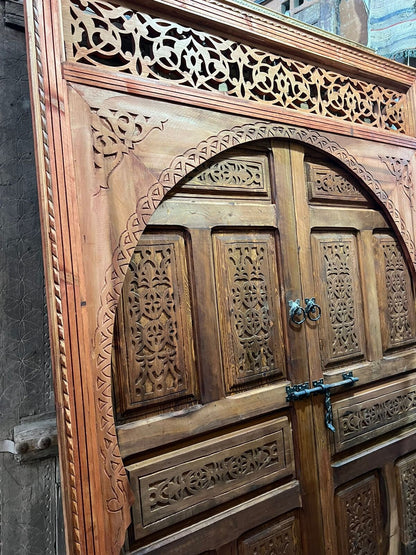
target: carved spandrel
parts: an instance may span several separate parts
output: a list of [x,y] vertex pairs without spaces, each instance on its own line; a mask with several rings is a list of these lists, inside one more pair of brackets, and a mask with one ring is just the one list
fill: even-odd
[[416,411],[416,386],[413,379],[407,379],[356,395],[352,398],[332,402],[336,429],[334,446],[336,453],[374,438],[378,437],[407,423],[414,418]]
[[396,469],[397,484],[399,495],[399,507],[400,529],[401,543],[405,549],[405,553],[414,553],[416,550],[416,454],[414,453],[397,462]]
[[319,327],[322,360],[324,366],[364,357],[363,321],[356,240],[352,234],[339,235],[331,234],[325,235],[315,234],[312,238],[312,244],[314,248],[314,265],[319,282],[315,284],[320,288],[322,313],[321,323]]
[[[181,235],[172,233],[164,236],[145,235],[136,248],[130,264],[123,291],[124,340],[126,344],[127,364],[119,364],[116,370],[117,374],[128,372],[129,402],[127,408],[160,404],[176,398],[193,398],[196,393],[192,330],[190,310],[190,297],[187,272],[184,240]],[[120,381],[126,381],[121,376]]]
[[299,523],[297,518],[293,516],[282,521],[272,525],[259,531],[255,532],[240,540],[238,544],[238,555],[268,555],[272,554],[281,555],[300,555],[301,551],[301,543],[300,538]]
[[305,166],[310,201],[341,203],[368,204],[368,201],[359,189],[358,184],[345,172],[340,169],[336,169],[322,164],[307,162]]
[[190,448],[173,451],[168,455],[144,462],[130,465],[128,469],[132,486],[136,493],[137,499],[133,512],[135,535],[138,538],[208,509],[229,501],[244,493],[261,487],[281,477],[292,475],[293,471],[291,432],[287,418],[283,418],[263,424],[254,426],[200,443],[193,444]]
[[143,141],[153,131],[158,130],[162,131],[167,120],[161,120],[156,117],[135,113],[131,111],[116,109],[112,109],[105,106],[98,108],[91,108],[92,117],[91,128],[93,142],[94,160],[95,167],[104,169],[106,177],[105,184],[100,185],[100,189],[108,189],[110,176],[122,161],[124,156],[130,153],[134,155],[134,149],[135,145]]
[[381,555],[383,534],[381,508],[378,478],[374,475],[361,480],[357,483],[342,489],[336,493],[337,526],[340,555]]
[[221,92],[230,96],[302,111],[383,129],[405,132],[402,103],[405,97],[403,93],[389,89],[376,84],[357,79],[269,52],[219,36],[184,26],[178,23],[112,4],[103,0],[67,0],[66,50],[69,61],[112,71],[116,71],[160,81],[168,81],[188,87],[209,91]]
[[214,241],[216,260],[217,292],[219,305],[223,361],[227,392],[275,379],[283,374],[283,359],[280,320],[278,305],[277,263],[273,235],[264,233],[256,236],[241,234],[215,234]]
[[374,239],[375,250],[378,263],[378,290],[382,328],[383,350],[386,351],[393,348],[407,345],[414,342],[416,337],[416,327],[415,306],[410,274],[400,248],[396,240],[388,235],[381,235],[375,234]]
[[241,193],[245,195],[270,196],[270,185],[268,161],[265,155],[258,155],[254,157],[252,153],[246,152],[238,155],[234,154],[230,154],[217,158],[213,161],[206,162],[199,167],[197,171],[192,173],[189,180],[181,186],[181,191],[194,191],[230,194]]

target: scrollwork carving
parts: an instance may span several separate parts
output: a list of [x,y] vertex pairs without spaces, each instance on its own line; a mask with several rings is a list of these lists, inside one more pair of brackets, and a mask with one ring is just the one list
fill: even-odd
[[409,550],[416,550],[416,460],[415,453],[397,462],[398,482],[399,490],[401,494],[401,510],[400,514],[401,520],[400,524],[403,543]]
[[151,116],[147,116],[126,111],[103,107],[99,108],[92,108],[92,121],[91,125],[93,141],[94,159],[96,168],[105,168],[106,178],[106,185],[101,185],[100,188],[104,189],[109,187],[109,179],[112,173],[120,164],[124,156],[130,152],[134,153],[134,148],[136,144],[142,142],[153,130],[163,130],[167,120],[160,120]]
[[112,4],[103,0],[71,0],[69,7],[71,23],[66,38],[68,59],[72,61],[139,76],[143,78],[173,82],[188,87],[209,91],[221,92],[233,97],[264,103],[384,129],[405,132],[402,110],[404,94],[375,84],[358,80],[332,71],[258,49],[238,42],[183,26],[178,23]]
[[379,159],[385,164],[390,173],[395,179],[397,186],[401,187],[403,191],[409,199],[411,198],[412,184],[412,174],[410,164],[410,160],[402,158],[391,156],[383,156],[379,155]]

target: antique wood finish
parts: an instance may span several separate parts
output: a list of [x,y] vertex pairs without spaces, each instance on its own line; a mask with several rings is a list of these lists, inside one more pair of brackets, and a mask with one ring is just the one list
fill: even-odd
[[[378,57],[366,49],[292,21],[244,0],[147,0],[143,2],[92,0],[31,0],[26,3],[34,127],[59,431],[59,442],[68,553],[119,553],[121,548],[136,553],[242,554],[280,552],[297,554],[413,552],[415,548],[415,432],[416,367],[414,166],[415,132],[415,70]],[[333,433],[326,428],[323,394],[288,403],[286,386],[323,379],[326,384],[340,381],[345,372],[353,372],[359,383],[332,391]],[[316,297],[322,318],[299,325],[288,321],[288,301]]]

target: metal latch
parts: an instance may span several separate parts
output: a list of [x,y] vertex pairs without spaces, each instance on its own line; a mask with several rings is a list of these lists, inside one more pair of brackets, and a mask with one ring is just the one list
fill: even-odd
[[335,432],[335,428],[333,424],[333,414],[331,400],[331,390],[339,387],[350,386],[359,381],[359,378],[353,376],[353,372],[347,372],[342,374],[342,381],[329,384],[324,383],[323,379],[313,381],[311,388],[308,382],[285,387],[287,395],[286,400],[289,402],[310,397],[311,395],[324,394],[325,398],[325,422],[326,426],[330,431]]

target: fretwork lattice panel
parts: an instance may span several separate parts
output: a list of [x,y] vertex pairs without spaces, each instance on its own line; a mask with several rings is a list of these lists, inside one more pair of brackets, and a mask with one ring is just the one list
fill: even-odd
[[200,90],[220,92],[238,98],[306,112],[318,115],[405,133],[402,109],[404,94],[378,85],[350,77],[270,52],[265,52],[252,46],[187,27],[172,21],[99,0],[91,1],[67,0],[68,5],[65,38],[67,57],[68,61],[125,73],[143,78],[171,82]]

